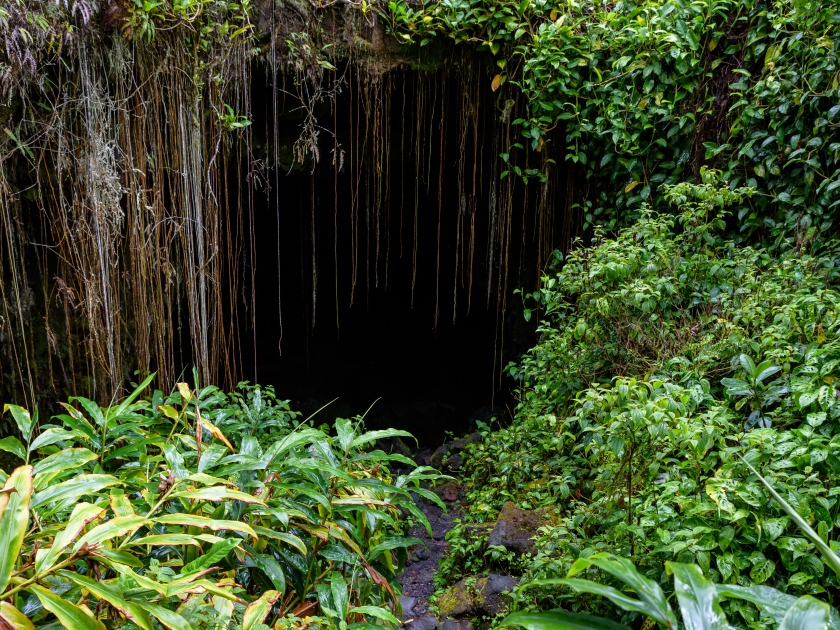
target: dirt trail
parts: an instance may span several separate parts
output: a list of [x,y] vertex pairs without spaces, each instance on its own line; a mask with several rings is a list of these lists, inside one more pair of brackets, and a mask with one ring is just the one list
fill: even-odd
[[405,570],[398,580],[403,588],[402,602],[405,622],[426,616],[429,606],[428,599],[435,590],[434,575],[440,561],[447,552],[448,544],[445,540],[445,535],[453,526],[453,520],[459,518],[460,512],[457,505],[450,507],[446,513],[435,505],[431,505],[420,499],[417,503],[428,519],[432,527],[431,538],[423,526],[415,526],[410,535],[421,539],[426,547],[415,548],[411,553]]

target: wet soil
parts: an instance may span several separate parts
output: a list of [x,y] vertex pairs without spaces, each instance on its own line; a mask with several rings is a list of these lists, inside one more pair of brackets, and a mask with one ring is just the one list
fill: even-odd
[[422,525],[415,525],[410,535],[423,541],[424,545],[412,549],[405,571],[398,579],[403,589],[402,601],[404,618],[406,622],[422,617],[427,614],[429,607],[429,598],[435,590],[434,575],[440,561],[447,552],[448,544],[445,539],[446,533],[453,528],[453,521],[461,516],[457,503],[445,512],[437,506],[420,499],[418,505],[428,519],[432,529],[431,537]]

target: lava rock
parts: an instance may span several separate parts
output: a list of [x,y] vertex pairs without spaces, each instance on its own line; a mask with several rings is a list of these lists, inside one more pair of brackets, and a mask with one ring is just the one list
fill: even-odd
[[428,615],[405,624],[405,628],[412,630],[436,630],[438,627],[438,621],[434,616]]
[[449,444],[444,444],[435,450],[433,454],[429,457],[429,465],[437,469],[441,468],[444,460],[448,454],[449,450]]
[[507,592],[511,592],[517,584],[517,580],[509,576],[497,574],[492,574],[486,578],[481,578],[477,580],[474,588],[475,594],[473,600],[475,609],[480,612],[487,615],[492,616],[496,615],[505,611],[507,607],[507,602],[505,597],[500,593]]
[[430,459],[433,453],[432,449],[423,449],[415,454],[413,458],[415,462],[419,465],[430,465]]
[[446,459],[443,463],[444,467],[445,467],[452,471],[459,471],[463,463],[463,458],[461,454],[454,454]]
[[412,564],[428,559],[432,553],[424,546],[417,546],[409,555],[408,564]]
[[533,552],[534,544],[532,539],[536,534],[538,529],[542,523],[540,517],[534,512],[518,509],[514,503],[508,501],[503,507],[498,519],[488,539],[488,545],[495,546],[502,546],[509,550],[522,554]]
[[413,609],[416,603],[416,597],[399,596],[399,599],[401,606],[403,612],[402,617],[403,620],[413,618]]
[[473,596],[466,584],[466,579],[463,579],[447,589],[439,598],[437,603],[439,612],[442,618],[450,618],[469,615],[472,611],[474,606],[473,601]]

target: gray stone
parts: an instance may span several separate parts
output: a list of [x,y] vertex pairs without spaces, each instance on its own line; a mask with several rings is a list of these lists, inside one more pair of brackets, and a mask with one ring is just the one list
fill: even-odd
[[474,630],[474,626],[472,624],[470,620],[464,620],[446,619],[439,626],[439,630]]
[[440,469],[449,451],[449,444],[444,444],[434,451],[434,453],[430,456],[429,461],[429,465],[437,469]]
[[439,612],[442,618],[447,618],[465,616],[472,612],[473,608],[473,596],[466,584],[466,580],[464,579],[447,589],[439,598],[437,603]]
[[498,519],[488,539],[488,544],[494,546],[502,546],[509,550],[522,554],[533,552],[534,544],[532,539],[536,534],[542,523],[541,518],[533,512],[519,509],[511,502],[507,502],[503,507]]
[[517,580],[509,576],[495,574],[491,574],[489,577],[478,580],[475,586],[474,605],[477,610],[487,615],[492,616],[504,612],[507,607],[507,598],[500,593],[507,592],[511,592],[517,584]]
[[399,596],[400,604],[403,612],[402,617],[403,620],[413,618],[413,609],[416,603],[416,597]]
[[412,630],[437,630],[438,626],[438,621],[434,616],[428,615],[412,621],[406,624],[405,628]]
[[452,471],[459,471],[463,463],[463,458],[461,454],[454,454],[447,458],[444,463],[445,467]]

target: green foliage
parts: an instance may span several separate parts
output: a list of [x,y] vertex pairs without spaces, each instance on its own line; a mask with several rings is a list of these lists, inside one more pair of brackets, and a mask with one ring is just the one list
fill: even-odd
[[[530,307],[541,315],[539,344],[509,370],[521,385],[515,422],[470,448],[465,465],[469,484],[467,524],[453,533],[455,554],[442,565],[447,582],[485,562],[486,540],[470,522],[492,522],[501,505],[510,499],[522,507],[551,509],[555,515],[536,538],[537,550],[523,574],[538,580],[566,573],[586,548],[633,558],[643,575],[665,586],[664,562],[700,565],[707,578],[719,584],[773,585],[790,593],[837,595],[838,577],[826,570],[816,542],[804,535],[754,471],[760,471],[824,541],[840,518],[837,447],[840,436],[840,404],[836,387],[840,357],[836,257],[802,252],[772,258],[763,250],[737,246],[723,235],[729,204],[745,202],[750,190],[716,186],[714,173],[706,171],[703,184],[666,187],[666,196],[680,208],[676,218],[644,208],[637,224],[608,239],[597,229],[593,247],[573,250],[561,268],[543,278],[542,289],[528,297]],[[580,612],[598,612],[599,601],[538,588],[532,595],[543,607],[564,606]],[[723,606],[743,624],[762,627],[754,605],[737,600]]]
[[2,478],[6,485],[0,493],[0,569],[1,617],[15,628],[53,627],[56,621],[70,630],[133,627],[151,630],[159,625],[174,630],[238,627],[248,630],[267,627],[357,628],[395,623],[397,576],[406,558],[406,548],[420,541],[404,536],[407,514],[429,527],[409,492],[435,497],[419,486],[421,480],[437,478],[429,469],[419,468],[398,477],[388,472],[391,461],[413,468],[411,460],[372,449],[377,439],[407,433],[399,431],[363,432],[361,421],[336,420],[333,436],[298,421],[285,402],[277,401],[272,391],[242,384],[240,391],[228,396],[214,387],[192,389],[184,382],[169,397],[156,390],[146,401],[139,397],[152,381],[150,376],[123,402],[105,409],[80,396],[63,405],[66,412],[33,430],[38,421],[17,405],[5,407],[18,423],[23,440],[3,444],[26,463]]
[[[779,630],[814,630],[840,627],[840,615],[825,603],[809,595],[796,598],[768,587],[715,585],[707,579],[698,565],[667,562],[667,573],[674,576],[674,590],[681,610],[684,626],[691,629],[726,630],[730,628],[721,605],[723,597],[754,603]],[[646,616],[648,626],[653,620],[663,627],[674,630],[678,627],[677,620],[659,585],[639,573],[631,561],[606,553],[584,554],[573,564],[565,579],[551,579],[535,582],[531,585],[564,585],[578,593],[588,593],[603,596],[625,611]],[[531,630],[555,630],[613,628],[628,628],[605,619],[556,610],[548,612],[515,613],[504,620],[500,626],[519,625]],[[832,549],[821,538],[761,475],[756,475],[779,505],[796,523],[801,532],[816,544],[824,561],[840,576],[840,562]],[[573,577],[594,566],[636,592],[637,600],[613,586]]]
[[584,200],[586,225],[626,226],[639,217],[644,203],[657,198],[656,187],[698,176],[701,164],[719,166],[733,187],[744,185],[763,193],[737,214],[738,230],[772,235],[783,249],[812,241],[818,233],[830,234],[840,183],[836,169],[840,139],[837,132],[838,40],[829,36],[840,18],[834,4],[803,0],[742,1],[722,0],[697,1],[559,2],[547,0],[449,0],[418,5],[404,0],[390,0],[380,11],[400,40],[425,44],[435,37],[447,37],[489,51],[500,71],[489,83],[495,91],[508,82],[525,96],[529,114],[519,121],[523,139],[535,152],[552,143],[559,145],[554,152],[583,167],[590,189],[600,192]]

